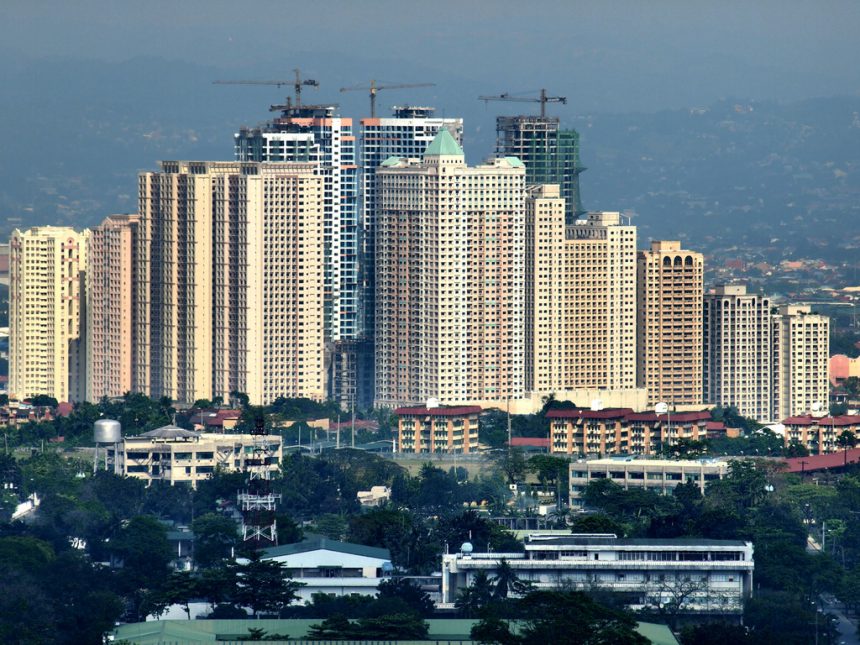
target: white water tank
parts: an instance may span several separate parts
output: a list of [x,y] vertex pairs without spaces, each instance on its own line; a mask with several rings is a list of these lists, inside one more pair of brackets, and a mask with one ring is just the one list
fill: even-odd
[[93,437],[95,444],[116,444],[122,442],[121,425],[118,421],[110,419],[101,419],[94,422]]

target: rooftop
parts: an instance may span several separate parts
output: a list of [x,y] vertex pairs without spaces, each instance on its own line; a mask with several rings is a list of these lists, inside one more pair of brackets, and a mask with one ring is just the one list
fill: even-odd
[[320,535],[311,535],[306,539],[297,543],[277,546],[263,550],[263,558],[271,558],[299,554],[319,550],[325,550],[386,560],[390,560],[391,556],[389,550],[333,540]]
[[447,128],[441,128],[433,140],[427,147],[424,152],[424,156],[437,156],[441,155],[452,156],[464,156],[464,152]]
[[416,407],[406,407],[398,408],[394,411],[398,416],[416,415],[445,416],[455,416],[481,413],[482,409],[478,406],[465,406],[437,407],[429,408],[422,406]]

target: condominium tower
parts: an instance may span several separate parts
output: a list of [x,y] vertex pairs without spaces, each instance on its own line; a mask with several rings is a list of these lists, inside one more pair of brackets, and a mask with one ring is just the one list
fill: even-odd
[[703,304],[703,394],[707,402],[724,407],[735,406],[741,415],[764,421],[773,420],[773,328],[770,299],[757,294],[749,294],[744,285],[720,285],[711,293],[705,294]]
[[133,298],[134,268],[134,256],[139,215],[112,215],[92,230],[88,243],[89,266],[86,277],[86,347],[87,373],[85,397],[87,401],[97,401],[103,397],[118,397],[132,390],[132,336],[135,307]]
[[812,312],[808,305],[787,305],[780,307],[773,319],[774,353],[773,358],[775,383],[773,392],[774,400],[774,421],[781,421],[789,417],[810,414],[816,412],[826,413],[829,407],[828,367],[829,355],[829,318]]
[[527,391],[544,394],[576,389],[633,390],[636,385],[635,319],[636,311],[636,227],[623,224],[618,212],[593,212],[569,226],[565,226],[565,206],[557,185],[529,187],[526,202],[526,266],[525,370]]
[[379,170],[376,253],[376,402],[383,406],[408,405],[436,397],[445,403],[473,401],[502,401],[523,396],[523,347],[524,192],[525,168],[517,158],[499,158],[475,167],[467,167],[462,149],[448,130],[442,128],[425,151],[422,160],[389,158]]
[[83,290],[84,274],[87,264],[87,231],[80,233],[71,228],[46,226],[13,231],[10,243],[9,364],[9,393],[11,397],[21,399],[41,394],[51,396],[60,401],[78,401],[84,397],[85,364],[82,328],[85,322]]
[[335,116],[335,106],[272,106],[282,112],[279,117],[261,127],[241,129],[235,136],[235,153],[237,161],[272,162],[296,162],[312,164],[315,173],[323,179],[323,243],[325,262],[324,286],[326,340],[332,342],[359,337],[362,323],[360,296],[361,229],[358,188],[358,167],[356,159],[356,142],[351,119]]
[[579,150],[579,133],[575,130],[561,130],[558,117],[526,116],[497,116],[497,136],[496,153],[501,156],[511,156],[519,158],[526,165],[526,185],[557,184],[565,201],[566,223],[571,224],[584,213],[580,198],[579,175],[586,169],[580,165]]
[[703,255],[682,249],[678,241],[652,241],[650,249],[638,253],[637,362],[637,386],[647,388],[649,406],[661,401],[677,405],[702,404],[702,341]]
[[312,163],[162,162],[162,172],[140,174],[140,230],[136,251],[135,308],[135,390],[184,402],[216,396],[226,398],[234,391],[247,393],[252,403],[268,403],[279,396],[324,399],[323,278],[323,182]]

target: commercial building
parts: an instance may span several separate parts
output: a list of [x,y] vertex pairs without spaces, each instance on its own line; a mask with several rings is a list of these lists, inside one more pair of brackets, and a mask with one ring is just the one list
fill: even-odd
[[314,536],[297,543],[271,547],[262,551],[262,560],[280,562],[292,579],[303,584],[297,591],[300,601],[310,603],[314,594],[326,594],[340,596],[355,594],[371,596],[376,595],[379,583],[383,581],[383,576],[393,571],[389,550],[333,540],[320,536]]
[[568,537],[550,536],[528,536],[522,553],[473,553],[470,549],[442,556],[442,608],[452,608],[459,592],[469,587],[480,570],[493,578],[503,559],[522,581],[531,583],[535,589],[572,589],[590,591],[596,588],[616,593],[630,610],[657,610],[669,605],[677,615],[736,616],[742,613],[745,600],[753,594],[753,546],[750,542],[691,538],[681,539],[620,539],[613,535],[573,535]]
[[166,426],[137,436],[125,437],[119,447],[119,452],[115,456],[113,448],[108,448],[108,461],[112,461],[118,474],[143,480],[148,484],[154,481],[162,481],[174,485],[178,483],[196,488],[199,482],[211,476],[216,468],[228,471],[242,471],[259,472],[280,464],[282,459],[281,439],[278,435],[219,434],[199,433],[172,426]]
[[84,343],[86,321],[84,283],[87,264],[87,231],[80,233],[71,228],[46,226],[14,231],[10,243],[9,344],[9,398],[23,399],[40,394],[51,396],[60,401],[78,401],[84,398],[86,367]]
[[709,482],[719,480],[725,477],[728,471],[728,462],[714,459],[688,460],[642,459],[631,457],[615,457],[615,458],[580,460],[569,465],[570,503],[574,508],[583,506],[582,498],[585,488],[592,481],[608,479],[621,486],[626,490],[633,489],[649,490],[662,494],[670,494],[677,485],[690,482],[698,486],[701,493],[705,493],[706,486]]
[[111,215],[92,230],[88,242],[89,267],[86,276],[86,356],[87,366],[85,400],[95,402],[104,397],[119,397],[132,390],[133,340],[135,309],[133,294],[137,229],[140,219],[138,215]]
[[467,168],[461,147],[447,129],[441,129],[420,160],[389,158],[377,172],[379,184],[376,249],[376,405],[391,407],[413,404],[435,398],[450,404],[481,401],[502,401],[523,396],[524,214],[524,166],[518,159],[504,158]]
[[724,407],[735,406],[741,415],[764,421],[773,419],[774,356],[773,329],[770,299],[758,294],[748,294],[744,285],[720,285],[711,293],[705,294],[703,302],[703,394],[707,402]]
[[475,406],[441,407],[422,407],[400,407],[394,411],[398,418],[398,451],[405,453],[468,453],[477,451],[478,447],[479,416],[482,408]]
[[323,315],[323,183],[312,165],[291,163],[165,162],[160,171],[140,175],[140,225],[135,254],[134,306],[136,314],[134,333],[134,389],[156,397],[165,396],[186,403],[218,396],[227,401],[233,391],[245,392],[253,403],[267,403],[278,397],[325,398]]
[[559,409],[549,410],[546,415],[550,422],[551,452],[581,456],[622,454],[629,455],[651,455],[658,454],[676,443],[679,439],[704,440],[707,436],[711,416],[708,411],[668,413],[660,415],[653,413],[637,413],[628,408],[595,410],[581,409]]
[[774,359],[774,419],[782,419],[819,410],[826,410],[829,406],[829,387],[828,374],[830,321],[828,317],[812,313],[811,307],[803,305],[788,305],[779,307],[778,314],[773,317]]
[[565,201],[566,222],[571,225],[583,212],[580,196],[579,175],[586,169],[580,164],[579,149],[579,133],[573,129],[561,130],[558,117],[534,116],[497,116],[497,155],[516,157],[526,165],[526,185],[554,184],[560,186],[560,195]]
[[637,386],[647,389],[649,405],[664,402],[680,405],[697,405],[702,403],[702,347],[703,255],[682,249],[678,241],[652,241],[650,249],[638,252],[637,327]]

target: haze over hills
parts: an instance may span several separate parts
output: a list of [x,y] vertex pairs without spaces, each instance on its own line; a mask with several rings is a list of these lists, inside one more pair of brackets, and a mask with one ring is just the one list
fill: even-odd
[[[653,112],[623,113],[594,110],[578,113],[580,98],[550,109],[582,134],[582,161],[589,169],[582,177],[583,202],[587,208],[634,211],[642,243],[652,237],[679,237],[692,247],[719,254],[735,245],[760,246],[764,259],[809,254],[826,247],[834,260],[855,258],[860,241],[857,194],[860,189],[860,97],[852,96],[785,102],[724,99],[706,105]],[[49,59],[34,60],[8,54],[0,63],[0,76],[5,100],[0,104],[3,144],[0,153],[0,237],[6,238],[14,227],[53,223],[85,227],[99,222],[106,214],[136,210],[136,174],[163,159],[232,159],[232,134],[240,125],[252,125],[268,118],[268,104],[280,101],[290,88],[213,86],[216,78],[260,78],[267,75],[150,57],[118,62]],[[499,88],[457,74],[444,79],[431,69],[417,66],[403,77],[438,82],[437,88],[379,94],[380,113],[397,101],[436,105],[439,114],[462,115],[466,120],[465,148],[471,164],[492,153],[495,115],[537,111],[535,105],[516,103],[481,103],[474,98],[482,92],[499,93]],[[357,60],[336,74],[318,76],[322,89],[306,92],[306,101],[338,101],[343,115],[357,118],[367,114],[365,92],[338,93],[336,88],[357,82],[353,70],[366,61]],[[333,62],[315,57],[319,69],[337,69]]]

